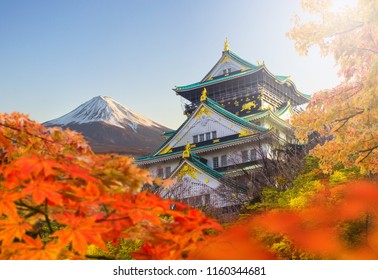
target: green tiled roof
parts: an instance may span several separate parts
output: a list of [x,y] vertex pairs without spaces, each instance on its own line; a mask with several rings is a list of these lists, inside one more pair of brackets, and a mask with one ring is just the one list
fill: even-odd
[[256,169],[262,167],[262,165],[260,164],[255,164],[257,165],[252,165],[241,168],[236,169],[232,170],[228,170],[228,171],[221,172],[222,175],[225,175],[234,173],[242,171],[246,171]]
[[291,125],[279,117],[281,115],[287,110],[291,107],[290,106],[288,103],[287,105],[279,109],[278,111],[274,112],[273,112],[269,109],[264,110],[260,112],[259,112],[249,115],[243,117],[244,120],[249,121],[255,120],[261,118],[263,118],[270,115],[273,118],[279,120],[281,124],[283,124],[288,127],[291,127]]
[[283,114],[285,112],[290,108],[290,104],[287,103],[286,106],[285,106],[281,108],[274,113],[278,116],[279,116]]
[[176,131],[177,130],[173,130],[165,132],[162,134],[165,136],[169,136],[173,135]]
[[221,81],[229,80],[229,79],[245,75],[256,71],[256,69],[251,69],[241,72],[236,72],[236,73],[225,76],[211,80],[203,82],[199,82],[184,86],[176,86],[175,91],[188,90],[200,87],[204,87],[212,84],[217,83]]
[[264,116],[268,115],[270,110],[268,109],[264,110],[261,110],[263,111],[259,112],[249,115],[243,116],[242,118],[247,121],[254,120],[258,118],[264,117]]
[[221,179],[223,177],[222,174],[211,168],[202,162],[201,163],[200,158],[198,155],[192,154],[191,155],[191,161],[195,166],[209,175],[217,179]]
[[291,76],[285,76],[275,75],[275,77],[281,81],[283,81],[289,78]]
[[231,180],[225,177],[224,177],[222,173],[215,170],[205,164],[205,163],[201,162],[201,158],[197,155],[190,153],[190,157],[183,160],[180,163],[172,173],[171,178],[177,171],[184,162],[186,161],[190,162],[187,164],[192,164],[196,168],[202,172],[218,181],[223,184],[233,188],[238,189],[238,186]]
[[[183,91],[189,91],[198,88],[204,87],[224,81],[250,74],[254,73],[258,71],[263,68],[264,68],[275,78],[282,83],[291,78],[290,76],[274,75],[267,69],[265,65],[259,65],[257,66],[245,60],[233,52],[229,50],[225,52],[221,58],[205,77],[202,81],[195,83],[187,85],[181,86],[176,86],[175,89],[176,93]],[[239,63],[243,65],[248,69],[244,71],[232,73],[226,76],[222,76],[211,80],[205,80],[214,68],[221,60],[225,54],[228,54],[230,58]],[[294,83],[291,82],[294,86],[296,92],[306,99],[310,99],[312,95],[302,93],[298,91],[295,87]]]
[[211,168],[202,162],[201,163],[200,158],[198,155],[192,154],[191,153],[190,161],[199,169],[210,176],[218,180],[222,183],[230,187],[237,188],[239,187],[232,181],[223,176],[223,174]]
[[[174,155],[178,155],[182,154],[183,151],[181,150],[179,151],[157,155],[153,156],[153,153],[147,156],[144,156],[136,158],[135,162],[140,162],[148,160],[162,158]],[[191,151],[197,151],[205,148],[212,147],[224,144],[227,144],[240,141],[246,138],[247,137],[252,137],[253,135],[249,136],[248,136],[232,139],[225,141],[221,142],[213,143],[207,145],[196,147],[191,148]],[[158,148],[161,149],[165,144]],[[154,150],[157,151],[158,149]]]

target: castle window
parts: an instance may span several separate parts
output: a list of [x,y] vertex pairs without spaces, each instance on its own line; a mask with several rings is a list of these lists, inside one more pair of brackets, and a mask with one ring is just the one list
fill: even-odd
[[210,202],[210,194],[204,194],[206,195],[201,195],[197,196],[189,197],[181,199],[181,202],[188,204],[195,207],[199,207],[204,205],[208,205]]
[[219,166],[219,158],[217,157],[213,157],[213,168],[218,168]]
[[213,132],[209,132],[197,135],[193,135],[193,143],[197,143],[214,139],[217,137],[217,132],[215,131],[211,131]]
[[157,176],[161,178],[164,176],[164,172],[162,168],[158,168],[157,171]]
[[222,166],[227,166],[227,155],[222,155],[221,158],[221,166],[224,167]]
[[206,134],[206,141],[209,140],[211,140],[211,133],[209,132],[207,133]]
[[206,194],[202,197],[204,197],[204,205],[208,205],[210,202],[210,194]]
[[253,161],[257,160],[257,153],[256,149],[252,149],[251,152],[251,161]]
[[241,150],[242,162],[248,162],[249,158],[248,155],[248,151],[247,150],[243,150],[242,152]]
[[171,174],[171,167],[169,166],[165,168],[165,178],[168,178]]
[[212,139],[218,138],[217,137],[217,132],[216,131],[212,131]]

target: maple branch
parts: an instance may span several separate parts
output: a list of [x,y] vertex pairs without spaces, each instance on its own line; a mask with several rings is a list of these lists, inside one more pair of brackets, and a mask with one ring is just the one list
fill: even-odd
[[32,216],[38,213],[42,214],[44,216],[49,229],[50,233],[53,233],[54,231],[52,228],[51,222],[49,218],[47,212],[48,214],[47,204],[47,200],[46,198],[45,207],[45,211],[42,211],[40,208],[31,206],[20,200],[14,203],[18,206],[20,206],[32,211],[25,216],[27,218]]
[[103,255],[102,256],[86,255],[84,256],[89,259],[104,260],[114,260],[111,258],[109,258]]
[[368,152],[362,159],[357,162],[358,163],[362,162],[365,159],[376,149],[378,148],[378,145],[374,146],[374,147],[363,150],[357,151],[360,153]]
[[[40,209],[38,207],[34,207],[27,204],[21,200],[17,201],[14,203],[18,206],[21,206],[29,210],[35,211],[34,212],[34,214],[39,213],[43,215],[45,215],[45,212],[44,212]],[[32,216],[31,214],[30,216]]]
[[[64,145],[60,143],[35,134],[31,133],[30,132],[26,130],[26,126],[25,129],[25,130],[15,127],[5,124],[0,123],[0,126],[2,126],[6,128],[20,132],[24,132],[28,135],[40,139],[46,143],[55,144],[57,144],[62,146]],[[4,135],[2,136],[6,137],[8,140],[16,142],[23,144],[19,142],[21,141],[17,141],[17,136],[16,139],[13,139]],[[51,150],[49,146],[47,144],[46,146],[47,150],[49,151]]]
[[343,122],[338,128],[333,131],[333,132],[337,132],[339,130],[351,119],[356,116],[365,112],[365,110],[361,109],[361,110],[351,115],[340,119],[337,119],[333,122]]
[[[100,219],[95,221],[96,223],[105,222],[110,221],[108,222],[119,221],[129,219],[130,221],[130,217],[124,217],[109,219],[110,214],[108,217]],[[114,213],[115,211],[116,210],[112,211]],[[136,207],[135,209],[137,209]]]
[[[53,143],[53,141],[45,138],[46,137],[44,137],[37,135],[31,133],[26,130],[22,130],[22,129],[5,124],[0,123],[0,126],[4,126],[3,127],[7,128],[20,132],[24,132],[30,136],[32,136],[38,138],[47,142]],[[12,139],[8,138],[10,140],[14,140]],[[5,136],[4,134],[3,136]]]
[[45,214],[44,214],[46,222],[48,226],[50,233],[51,235],[54,232],[49,218],[47,212],[48,214],[48,211],[47,206],[48,208],[47,201],[47,197],[45,200]]
[[350,28],[346,30],[338,32],[333,33],[326,37],[332,37],[345,34],[350,32],[363,26],[364,24],[364,22],[357,21],[356,23],[358,23],[357,25]]
[[378,51],[372,49],[366,48],[357,48],[357,50],[366,51],[372,52],[374,54],[378,54]]
[[106,214],[104,219],[106,219],[114,213],[117,211],[114,209],[110,212],[109,211],[105,204],[102,204],[102,208],[103,208]]

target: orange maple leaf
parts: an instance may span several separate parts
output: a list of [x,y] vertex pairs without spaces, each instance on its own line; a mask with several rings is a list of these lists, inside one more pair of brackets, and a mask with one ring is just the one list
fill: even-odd
[[34,259],[43,260],[58,259],[60,252],[65,249],[57,245],[54,241],[52,241],[46,244],[44,244],[40,238],[41,237],[37,237],[36,240],[29,236],[25,235],[23,239],[24,239],[26,246],[23,248],[21,256],[22,259],[29,260]]
[[11,244],[13,243],[15,238],[22,240],[25,235],[26,231],[32,230],[32,226],[24,221],[25,220],[17,215],[13,215],[12,217],[10,214],[6,220],[1,220],[0,223],[0,239],[2,242],[2,246],[6,246]]
[[0,218],[4,213],[4,215],[8,215],[12,216],[17,215],[17,210],[15,205],[14,202],[18,200],[21,196],[21,194],[20,193],[8,192],[0,191]]
[[62,196],[59,192],[64,186],[58,182],[50,180],[46,180],[48,181],[32,181],[26,185],[25,189],[22,192],[23,195],[31,195],[34,200],[35,203],[38,204],[44,203],[47,200],[61,206],[63,205],[63,201]]
[[81,255],[85,255],[88,245],[89,244],[93,244],[98,247],[104,250],[107,250],[102,235],[110,230],[110,228],[108,228],[104,225],[96,222],[96,217],[82,217],[70,214],[65,214],[61,215],[56,215],[60,223],[67,225],[67,227],[60,230],[56,232],[51,236],[59,238],[57,244],[62,247],[70,243],[72,244],[73,249]]

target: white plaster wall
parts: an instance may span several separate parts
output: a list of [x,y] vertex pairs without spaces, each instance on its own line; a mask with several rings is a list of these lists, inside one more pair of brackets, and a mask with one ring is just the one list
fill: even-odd
[[176,159],[168,161],[154,164],[153,164],[147,167],[150,172],[154,178],[157,178],[158,176],[158,169],[162,168],[165,173],[166,166],[167,167],[171,167],[171,172],[173,172],[178,165],[179,163],[179,159]]
[[209,194],[210,198],[209,205],[204,206],[211,206],[217,208],[238,204],[240,204],[240,198],[235,198],[233,190],[223,186],[216,180],[208,178],[210,182],[206,183],[202,180],[207,176],[197,176],[198,180],[194,179],[188,175],[183,177],[181,181],[170,189],[163,192],[161,196],[177,200],[181,200],[187,198],[199,196],[203,196]]
[[[221,168],[221,156],[223,155],[227,155],[227,166],[229,166],[237,164],[242,163],[242,151],[245,150],[249,151],[253,149],[254,149],[258,150],[257,155],[257,159],[261,158],[259,151],[260,148],[255,145],[257,144],[251,143],[246,143],[246,144],[228,148],[229,149],[224,149],[206,153],[207,154],[201,154],[201,157],[207,159],[207,165],[212,168],[214,168],[213,163],[213,158],[215,157],[219,157],[219,163]],[[268,152],[268,148],[263,145],[263,150]],[[248,157],[250,160],[250,152],[248,152]]]
[[281,119],[286,121],[290,119],[292,115],[291,111],[289,108],[285,113],[280,116]]
[[209,132],[216,131],[217,133],[217,138],[219,138],[239,133],[241,131],[242,127],[229,121],[223,117],[213,113],[212,113],[208,116],[204,114],[199,118],[197,120],[194,116],[177,135],[172,139],[168,145],[172,147],[178,147],[186,145],[188,142],[193,144],[193,136]]
[[224,75],[224,71],[222,70],[226,69],[228,71],[229,68],[231,68],[231,72],[232,72],[236,71],[241,70],[242,66],[234,61],[227,61],[217,66],[210,75],[214,77],[222,75]]

